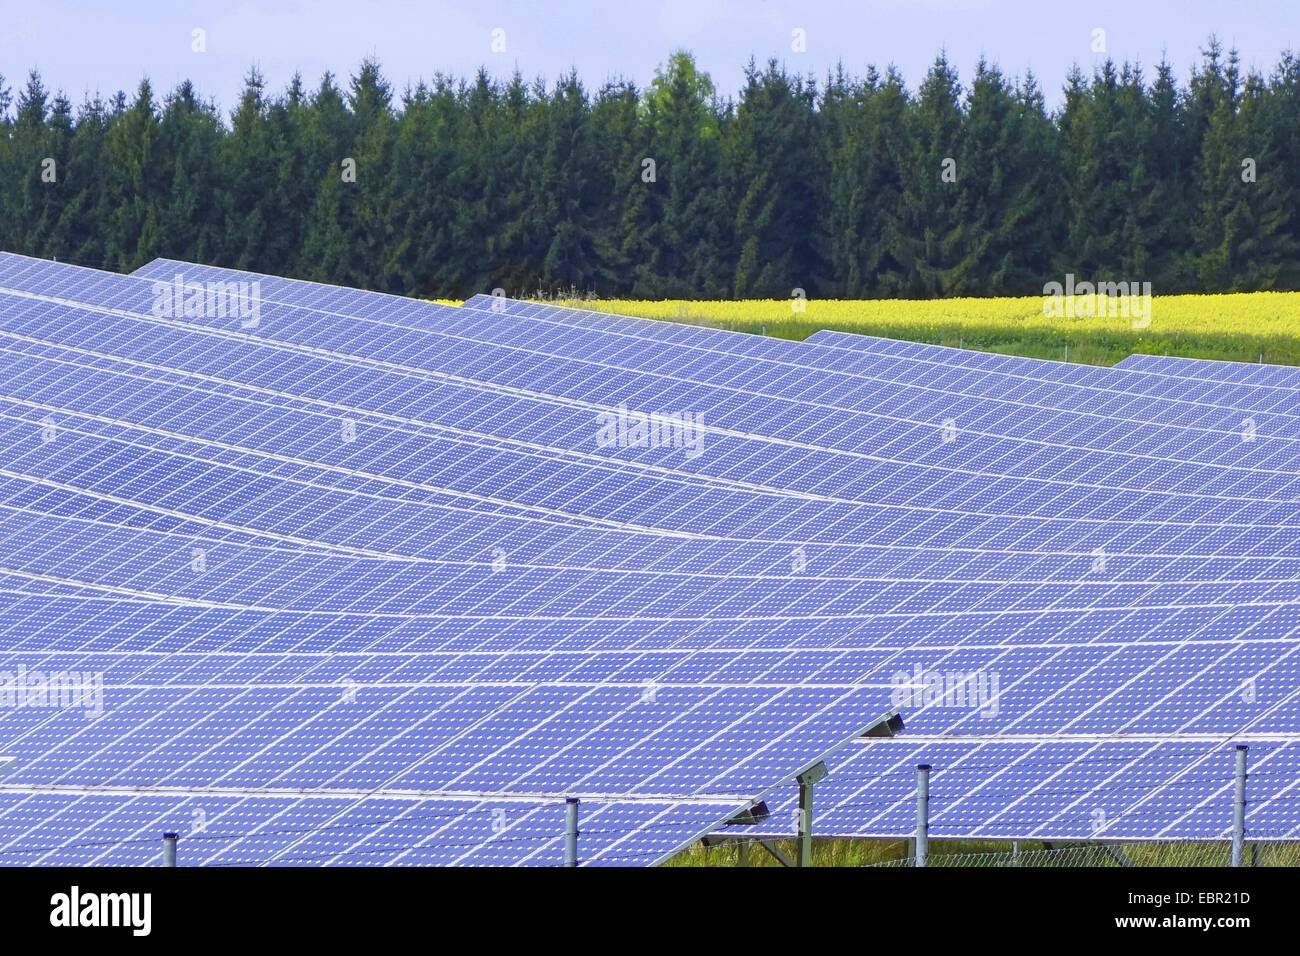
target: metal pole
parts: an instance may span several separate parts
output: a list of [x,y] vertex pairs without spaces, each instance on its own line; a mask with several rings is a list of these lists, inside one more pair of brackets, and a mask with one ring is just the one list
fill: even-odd
[[827,777],[827,770],[824,763],[820,761],[796,775],[799,793],[799,807],[797,821],[797,842],[796,867],[811,867],[811,839],[813,800],[813,786]]
[[571,797],[566,799],[565,863],[565,867],[574,867],[578,866],[577,849],[577,842],[579,834],[578,827],[578,811],[580,802],[578,798]]
[[799,804],[797,842],[797,867],[811,867],[811,829],[813,785],[801,779],[799,783]]
[[1244,855],[1245,813],[1246,801],[1246,761],[1248,746],[1239,744],[1236,749],[1235,784],[1235,792],[1233,816],[1231,862],[1232,867],[1243,867]]
[[165,832],[163,836],[163,860],[162,865],[165,867],[176,867],[178,833],[172,832]]
[[927,866],[928,848],[928,814],[929,792],[929,777],[930,765],[923,764],[917,766],[917,827],[915,841],[915,867],[923,867]]

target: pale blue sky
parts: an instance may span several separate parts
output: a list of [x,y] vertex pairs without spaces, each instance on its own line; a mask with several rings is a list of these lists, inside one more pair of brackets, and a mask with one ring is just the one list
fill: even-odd
[[[1244,64],[1269,72],[1284,49],[1300,48],[1300,4],[1289,0],[1183,0],[1072,2],[1048,0],[891,0],[835,2],[772,0],[689,0],[589,2],[417,2],[413,0],[271,0],[267,2],[144,0],[116,3],[69,0],[0,0],[0,73],[15,87],[35,65],[51,87],[63,88],[78,103],[86,91],[132,91],[146,73],[162,93],[187,76],[226,110],[233,105],[249,65],[258,64],[272,89],[281,89],[297,68],[312,88],[327,68],[346,78],[366,55],[375,55],[396,87],[440,71],[470,75],[481,65],[504,77],[517,67],[528,79],[542,74],[549,80],[574,65],[590,88],[617,74],[644,85],[672,48],[688,47],[725,93],[737,92],[748,57],[783,59],[790,68],[822,77],[839,59],[858,74],[870,63],[899,65],[912,89],[941,47],[946,49],[965,82],[981,52],[1013,75],[1032,68],[1053,105],[1072,62],[1088,68],[1102,57],[1091,50],[1093,28],[1105,29],[1107,52],[1116,59],[1138,59],[1150,70],[1166,50],[1182,82],[1210,32],[1239,49]],[[192,30],[206,30],[207,53],[192,52]],[[506,53],[492,52],[492,30],[505,30]],[[794,29],[806,31],[806,53],[791,50]]]

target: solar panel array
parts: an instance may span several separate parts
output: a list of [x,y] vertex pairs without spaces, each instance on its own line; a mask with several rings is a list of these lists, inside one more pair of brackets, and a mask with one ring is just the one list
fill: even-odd
[[[1287,732],[1273,735],[1248,726],[1210,737],[1188,734],[1082,740],[999,737],[985,741],[939,736],[877,741],[835,765],[819,796],[818,823],[823,831],[850,837],[890,837],[905,833],[915,824],[914,766],[924,762],[934,766],[931,804],[940,832],[948,836],[1059,839],[1225,839],[1235,780],[1231,752],[1222,745],[1227,740],[1250,743],[1250,831],[1260,838],[1295,837],[1294,788],[1300,780],[1300,756],[1292,724]],[[1048,383],[1092,384],[1131,395],[1159,395],[1246,411],[1295,412],[1295,397],[1279,388],[1229,388],[1220,382],[1285,382],[1296,370],[1267,366],[1263,370],[1226,363],[1135,355],[1110,370],[826,331],[814,334],[809,341],[872,355],[901,356],[942,369],[949,366],[984,369]],[[782,802],[772,819],[788,824],[794,801]],[[1070,821],[1082,812],[1092,818],[1091,832]],[[1254,419],[1241,419],[1240,438],[1249,438]],[[1256,374],[1221,374],[1234,368]],[[1203,375],[1204,368],[1217,368],[1219,374]],[[1249,681],[1241,693],[1254,692]]]
[[[837,758],[817,797],[817,829],[834,835],[876,837],[905,835],[915,825],[914,767],[927,762],[936,768],[932,786],[935,832],[953,837],[1157,839],[1222,838],[1228,831],[1233,783],[1231,739],[1252,741],[1256,754],[1252,772],[1252,828],[1256,834],[1293,834],[1295,809],[1291,791],[1297,776],[1293,713],[1279,723],[1287,732],[1268,734],[1259,722],[1239,727],[1240,733],[1209,735],[1183,731],[1144,735],[1138,730],[1147,720],[1108,736],[1091,733],[1026,734],[1004,729],[988,735],[971,726],[932,733],[907,733],[896,740],[871,739],[850,759]],[[812,340],[885,356],[906,356],[914,361],[873,363],[862,372],[889,381],[920,378],[966,394],[1011,397],[1032,393],[1034,403],[1061,409],[1087,409],[1105,403],[1107,417],[1118,418],[1113,395],[1089,395],[1072,386],[1094,383],[1108,392],[1179,397],[1182,406],[1152,405],[1143,414],[1160,422],[1186,421],[1188,410],[1224,430],[1238,450],[1254,441],[1239,430],[1240,416],[1222,409],[1294,408],[1255,394],[1200,390],[1187,395],[1181,383],[1082,367],[823,332]],[[760,832],[786,835],[793,830],[794,798],[788,795],[772,814],[777,828]],[[790,358],[801,351],[779,340],[759,340],[750,348]],[[999,375],[953,376],[945,366],[992,367]],[[1238,690],[1247,698],[1255,695],[1256,682],[1248,677]],[[1117,444],[1132,447],[1141,439],[1126,431]],[[717,336],[685,329],[669,333],[676,337]],[[624,320],[584,316],[616,327]],[[1059,386],[1044,394],[1040,383]]]
[[[151,862],[163,830],[180,831],[184,863],[561,863],[565,796],[582,798],[580,857],[589,864],[653,864],[762,799],[780,823],[796,772],[825,759],[815,829],[825,833],[904,836],[916,761],[935,765],[933,834],[1184,839],[1226,832],[1232,743],[1249,742],[1262,762],[1251,826],[1294,835],[1300,561],[1300,415],[1273,391],[1159,374],[1034,363],[983,367],[881,340],[796,343],[480,296],[457,309],[372,293],[159,260],[130,277],[0,255],[0,340],[6,372],[0,399],[0,677],[54,674],[91,675],[103,688],[70,704],[30,699],[0,710],[0,862]],[[232,315],[186,283],[256,282],[256,308]],[[859,736],[896,710],[907,728],[894,739]]]
[[[567,310],[557,310],[520,303],[506,303],[481,297],[467,304],[489,311],[505,312],[517,315],[540,315],[572,324],[620,331],[625,335],[640,335],[650,339],[705,342],[708,349],[733,351],[752,355],[757,352],[782,355],[793,364],[797,363],[790,358],[796,351],[801,357],[797,364],[822,370],[836,366],[808,360],[808,349],[776,340],[755,339],[687,327],[669,326],[608,316],[601,316]],[[1203,435],[1218,429],[1219,459],[1239,464],[1246,457],[1243,453],[1257,450],[1245,447],[1242,434],[1238,430],[1239,416],[1197,396],[1191,399],[1184,397],[1179,405],[1158,405],[1145,411],[1146,417],[1160,423],[1161,429],[1154,434],[1167,438],[1170,429],[1164,427],[1170,422],[1185,423],[1201,431],[1183,431],[1183,440],[1197,452],[1204,452]],[[1140,819],[1145,811],[1121,814],[1107,810],[1113,799],[1100,806],[1098,796],[1105,791],[1125,788],[1105,786],[1080,792],[1090,795],[1091,800],[1077,801],[1080,805],[1075,808],[1075,817],[1083,816],[1087,821],[1082,827],[1077,819],[1067,823],[1064,832],[1071,835],[1107,833],[1114,834],[1126,832],[1144,835],[1166,835],[1149,820]],[[1080,395],[1078,389],[1066,388],[1057,391],[1055,407],[1077,409],[1081,399],[1095,407],[1100,403],[1105,410],[1102,414],[1092,413],[1094,418],[1112,419],[1126,417],[1117,414],[1113,395],[1099,394],[1090,397]],[[1116,382],[1112,375],[1109,391],[1131,391],[1137,394],[1179,394],[1178,390],[1165,387],[1172,383],[1148,380],[1139,382],[1128,381]],[[1034,363],[1029,360],[1012,360],[1017,366],[1034,365],[1040,373],[1066,372],[1069,379],[1088,378],[1086,371],[1077,366],[1062,366],[1055,363]],[[1033,392],[1036,402],[1041,401],[1038,387],[1031,383],[1014,383],[1008,388],[1005,381],[996,383],[1001,386],[996,393],[1001,397],[1015,399],[1019,394]],[[1103,764],[1115,758],[1095,758],[1096,746],[1088,746],[1068,758],[1067,763],[1076,763],[1075,771],[1099,760]],[[1133,434],[1133,426],[1129,424],[1118,445],[1131,447],[1140,444],[1142,436]],[[1282,420],[1272,423],[1279,432],[1293,434],[1294,421]],[[1247,677],[1240,688],[1250,696],[1254,695],[1254,677]],[[961,830],[961,836],[973,833],[1003,833],[1007,830]],[[988,395],[990,385],[984,381],[972,394]],[[1221,775],[1225,790],[1231,784],[1231,770],[1225,770]],[[897,367],[888,371],[888,381],[898,381],[900,376]],[[886,755],[893,743],[873,742],[873,747],[878,745],[885,748],[879,752]],[[835,830],[835,817],[831,815],[820,821],[823,828],[828,821]],[[950,377],[942,383],[945,389],[953,390],[956,384]],[[1269,446],[1267,454],[1255,457],[1268,458],[1277,448]],[[912,348],[907,343],[891,343],[896,348]],[[1124,763],[1137,763],[1151,755],[1147,755]],[[1267,482],[1277,476],[1262,475],[1258,476]],[[1171,780],[1168,785],[1175,788],[1184,784]],[[956,353],[952,350],[941,350],[950,353],[965,356],[972,353]],[[1058,735],[1057,744],[1070,735]],[[1129,422],[1138,419],[1138,415],[1128,415]],[[299,291],[308,292],[307,287],[299,284]],[[1230,757],[1230,750],[1225,753],[1224,764]],[[829,786],[833,793],[836,785],[833,781]],[[905,368],[904,375],[915,370]],[[1168,832],[1179,835],[1177,828]],[[854,341],[855,347],[861,347],[859,341]],[[1269,771],[1262,771],[1261,780]],[[1195,831],[1203,836],[1206,830]],[[1132,740],[1133,733],[1124,735]],[[284,283],[286,289],[294,283]],[[1285,449],[1289,453],[1293,450],[1292,446]],[[945,735],[950,739],[953,735],[949,732]],[[1293,455],[1289,455],[1288,461],[1293,461]],[[1147,748],[1152,754],[1156,748]],[[1068,755],[1070,751],[1057,751]],[[1200,455],[1192,455],[1192,461]]]
[[[572,793],[585,800],[583,855],[588,862],[654,862],[878,720],[888,708],[887,690],[837,675],[804,687],[776,671],[812,633],[828,649],[856,625],[846,616],[817,613],[844,578],[770,573],[772,545],[712,529],[746,524],[784,500],[727,482],[673,481],[659,469],[552,452],[541,432],[593,428],[591,412],[374,357],[333,351],[330,333],[351,339],[358,325],[291,308],[265,310],[280,335],[223,334],[153,316],[152,283],[9,257],[2,282],[8,370],[6,468],[15,537],[6,555],[15,593],[6,649],[13,670],[104,674],[106,712],[88,723],[79,709],[13,708],[5,752],[17,757],[2,785],[17,823],[3,852],[43,860],[118,859],[116,846],[180,829],[194,862],[247,861],[240,848],[280,825],[290,838],[265,854],[269,862],[320,857],[348,862],[499,860],[558,863],[562,828],[536,825]],[[377,811],[376,800],[398,794],[415,820],[455,799],[467,810],[390,852],[386,832],[411,830]],[[468,426],[514,413],[507,439]],[[249,813],[248,800],[265,808],[245,830],[222,822]],[[211,793],[238,799],[237,811],[205,803]],[[411,360],[416,351],[379,341],[375,348]],[[122,788],[146,818],[124,812]],[[817,670],[844,655],[826,649]],[[284,331],[296,319],[306,335]]]

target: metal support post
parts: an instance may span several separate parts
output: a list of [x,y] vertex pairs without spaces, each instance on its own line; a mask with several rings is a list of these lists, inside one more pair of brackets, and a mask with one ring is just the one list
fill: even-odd
[[571,797],[566,799],[565,861],[564,865],[569,868],[578,866],[577,843],[579,834],[578,827],[578,811],[580,802],[578,798]]
[[811,839],[813,796],[813,786],[825,777],[827,772],[824,763],[819,762],[797,776],[799,791],[799,808],[797,825],[797,866],[802,867],[811,867]]
[[1232,833],[1231,867],[1243,867],[1244,857],[1245,810],[1246,806],[1246,760],[1248,747],[1244,745],[1237,745],[1235,757],[1235,788]]
[[928,858],[928,826],[929,804],[929,778],[930,766],[926,764],[917,766],[917,827],[915,839],[915,852],[914,861],[916,867],[926,867]]

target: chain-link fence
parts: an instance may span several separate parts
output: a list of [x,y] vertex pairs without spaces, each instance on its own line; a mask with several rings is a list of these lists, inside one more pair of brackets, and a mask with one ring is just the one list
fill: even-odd
[[[985,852],[946,852],[932,844],[926,865],[932,867],[1223,867],[1231,866],[1231,843],[1170,843],[1136,844],[1075,844],[1059,846],[1027,848],[1014,846]],[[1243,856],[1243,866],[1300,866],[1300,844],[1280,841],[1246,843]],[[908,867],[916,865],[913,856],[902,856],[865,865],[869,866]]]
[[[932,867],[1226,867],[1231,866],[1231,843],[1227,842],[1098,843],[1065,843],[969,841],[930,841],[926,865]],[[667,862],[671,866],[788,866],[797,854],[797,844],[791,839],[759,840],[729,840],[711,845],[697,844]],[[820,838],[812,840],[812,866],[835,867],[910,867],[915,865],[911,841]],[[1245,842],[1242,865],[1248,867],[1300,866],[1300,841],[1269,838]]]

